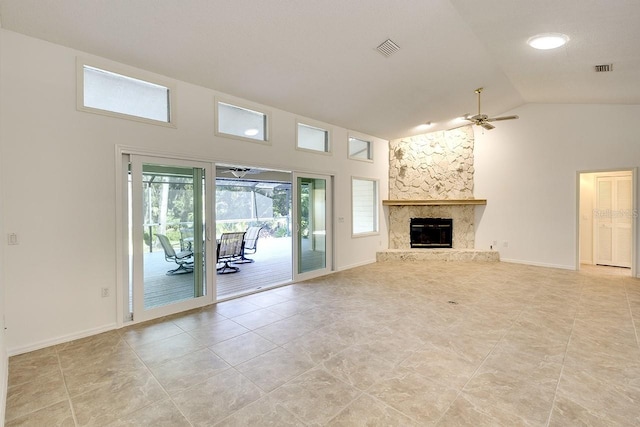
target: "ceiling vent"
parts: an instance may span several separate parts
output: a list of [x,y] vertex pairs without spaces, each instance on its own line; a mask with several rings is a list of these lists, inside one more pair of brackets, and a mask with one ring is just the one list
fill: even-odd
[[600,65],[595,65],[595,67],[594,67],[596,72],[608,72],[613,71],[613,64],[604,64]]
[[387,39],[376,48],[380,53],[386,57],[389,57],[400,49],[398,45],[391,40]]

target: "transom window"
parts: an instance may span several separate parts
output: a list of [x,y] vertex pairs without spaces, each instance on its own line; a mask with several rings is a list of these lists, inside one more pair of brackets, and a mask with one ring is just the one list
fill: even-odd
[[262,112],[219,101],[216,103],[217,117],[217,133],[262,142],[268,141],[267,124],[268,126],[268,118],[267,114]]
[[355,236],[376,233],[378,232],[378,181],[373,179],[357,178],[352,178],[352,234]]
[[157,124],[172,124],[171,109],[172,90],[166,86],[82,63],[80,79],[82,83],[80,86],[78,104],[79,109],[108,115],[153,122]]
[[327,153],[330,151],[329,142],[329,131],[321,128],[308,125],[301,123],[297,123],[297,148],[307,150]]
[[349,137],[348,149],[349,151],[349,158],[359,160],[373,160],[373,152],[372,145],[371,141],[353,137]]

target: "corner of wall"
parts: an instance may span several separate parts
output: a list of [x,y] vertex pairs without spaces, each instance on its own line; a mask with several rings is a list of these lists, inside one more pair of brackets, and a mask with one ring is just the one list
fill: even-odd
[[[0,245],[0,426],[4,425],[5,412],[8,381],[8,358],[6,349],[5,328],[5,322],[4,318],[5,312],[5,291],[4,268],[4,245]],[[0,235],[4,235],[4,212],[2,178],[2,165],[0,162]],[[0,95],[2,94],[2,83],[1,79],[2,73],[2,39],[3,35],[1,25],[0,26]],[[0,153],[2,152],[2,134],[0,131]],[[2,105],[0,102],[0,122],[2,115]],[[0,155],[0,159],[4,158]],[[0,130],[3,128],[0,125]]]

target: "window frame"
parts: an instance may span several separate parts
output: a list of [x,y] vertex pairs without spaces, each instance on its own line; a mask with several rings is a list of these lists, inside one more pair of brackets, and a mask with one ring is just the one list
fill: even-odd
[[[372,138],[359,134],[349,132],[347,138],[347,157],[352,160],[360,161],[364,162],[373,163],[374,161],[374,144]],[[370,157],[366,158],[361,158],[355,157],[350,154],[350,145],[353,138],[362,142],[367,142],[369,145],[369,149]]]
[[[295,149],[301,151],[318,154],[333,156],[332,149],[332,134],[331,130],[325,124],[311,120],[303,119],[296,119],[295,124]],[[303,126],[319,130],[324,131],[326,135],[326,151],[322,151],[308,148],[300,147],[299,144],[299,126]]]
[[[240,101],[220,96],[216,96],[214,99],[214,136],[234,139],[249,142],[265,145],[271,145],[270,137],[271,119],[271,112],[255,104]],[[219,103],[221,103],[242,109],[252,111],[258,113],[263,114],[265,119],[264,140],[252,138],[245,136],[232,134],[220,131],[219,110]]]
[[[380,234],[380,180],[375,178],[370,178],[359,176],[351,176],[351,189],[350,187],[351,195],[351,234],[352,238],[375,236]],[[354,229],[355,222],[354,195],[354,180],[373,182],[375,186],[375,193],[374,195],[375,199],[372,207],[374,210],[375,220],[374,222],[375,230],[356,233]]]
[[[176,85],[172,82],[147,72],[117,64],[100,60],[76,57],[76,80],[77,84],[76,97],[76,109],[80,111],[144,123],[173,128],[177,127],[176,113],[177,109],[176,96]],[[97,69],[129,78],[164,87],[168,89],[168,111],[169,121],[166,122],[114,111],[97,108],[84,105],[84,72],[85,66]]]

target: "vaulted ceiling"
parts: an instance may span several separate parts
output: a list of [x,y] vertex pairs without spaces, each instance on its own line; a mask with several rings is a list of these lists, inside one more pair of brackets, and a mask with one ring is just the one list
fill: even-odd
[[[397,138],[426,131],[415,127],[423,122],[434,122],[433,130],[454,127],[452,119],[477,110],[474,89],[483,86],[483,113],[497,115],[525,103],[640,103],[640,2],[634,0],[260,0],[0,0],[1,27],[48,41],[353,130],[384,138]],[[525,44],[530,35],[556,31],[570,36],[569,44],[553,51],[537,51]],[[387,58],[375,48],[389,38],[399,46],[399,50]],[[612,73],[595,73],[595,64],[614,64]]]

